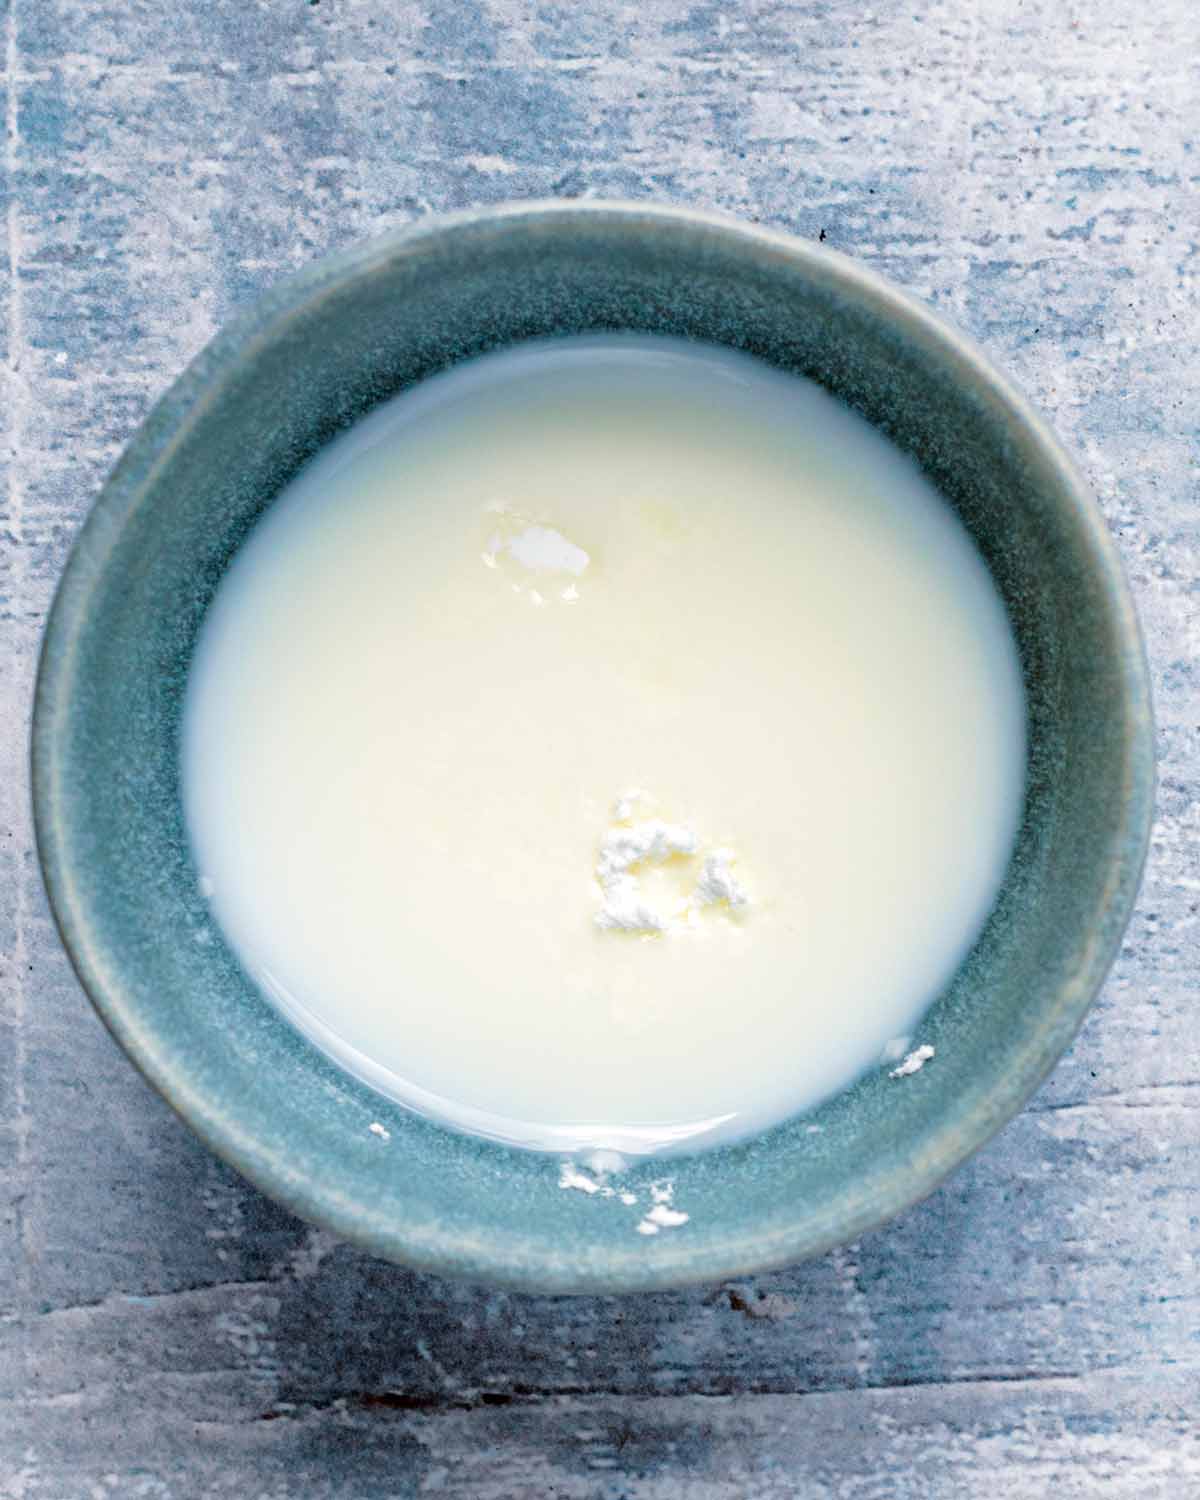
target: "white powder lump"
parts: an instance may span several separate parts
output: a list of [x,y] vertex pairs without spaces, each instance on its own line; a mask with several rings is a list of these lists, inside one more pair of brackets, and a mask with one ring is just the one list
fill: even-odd
[[507,542],[507,551],[516,562],[533,572],[564,572],[576,577],[580,576],[590,564],[589,554],[552,528],[534,525],[526,528]]
[[748,897],[744,888],[732,873],[731,866],[736,857],[732,850],[725,848],[717,848],[705,858],[703,869],[696,886],[695,899],[699,905],[710,905],[725,901],[734,909],[747,905]]
[[[531,574],[549,580],[579,579],[592,561],[587,552],[553,527],[532,521],[499,502],[492,502],[484,509],[495,518],[496,529],[489,537],[481,557],[484,565],[493,570],[500,568],[509,576],[515,594],[526,592],[523,586]],[[579,598],[579,590],[573,581],[558,591],[562,601],[571,602]],[[534,605],[544,607],[548,602],[546,596],[536,588],[528,588],[529,598]]]
[[604,886],[604,907],[595,917],[596,925],[602,929],[636,933],[658,933],[666,931],[671,923],[642,898],[640,885],[635,876],[622,876]]
[[651,819],[636,824],[611,829],[602,842],[596,866],[596,877],[604,896],[604,906],[596,916],[596,925],[603,929],[631,932],[665,933],[672,921],[658,912],[643,899],[639,881],[633,871],[638,865],[664,862],[676,855],[691,855],[697,851],[697,841],[693,832],[685,827]]
[[603,841],[597,865],[597,877],[603,885],[632,869],[636,864],[666,860],[676,854],[694,854],[697,848],[696,835],[686,827],[652,819],[626,827],[611,829]]
[[636,871],[642,866],[664,863],[677,856],[692,857],[700,851],[700,840],[691,828],[652,817],[631,823],[635,808],[652,800],[645,791],[634,787],[620,796],[612,808],[613,824],[601,843],[594,874],[603,895],[603,906],[594,919],[600,929],[632,933],[659,934],[696,925],[697,915],[704,907],[724,904],[736,912],[750,903],[747,891],[732,872],[736,856],[732,849],[721,847],[706,853],[699,877],[685,903],[673,913],[665,914],[645,899]]

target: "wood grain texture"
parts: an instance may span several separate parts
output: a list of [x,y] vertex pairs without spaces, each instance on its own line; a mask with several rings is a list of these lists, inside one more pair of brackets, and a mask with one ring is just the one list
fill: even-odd
[[[0,340],[6,380],[0,465],[0,1495],[36,1500],[94,1497],[556,1496],[606,1500],[941,1497],[1200,1497],[1200,1044],[1197,1031],[1200,798],[1200,325],[1200,16],[1191,0],[1132,7],[1113,1],[969,0],[712,4],[507,0],[216,0],[199,7],[154,0],[6,0],[3,15],[4,216]],[[888,273],[980,338],[1047,413],[1082,462],[1122,552],[1146,627],[1160,721],[1161,795],[1146,885],[1116,969],[1075,1047],[1029,1109],[934,1198],[855,1247],[751,1283],[632,1299],[536,1299],[484,1292],[384,1266],[293,1220],[212,1160],[139,1081],[91,1016],[57,944],[37,878],[27,802],[26,733],[38,635],[67,546],[107,469],[154,398],[228,315],[294,264],[427,211],[549,193],[655,196],[722,208],[827,241]]]

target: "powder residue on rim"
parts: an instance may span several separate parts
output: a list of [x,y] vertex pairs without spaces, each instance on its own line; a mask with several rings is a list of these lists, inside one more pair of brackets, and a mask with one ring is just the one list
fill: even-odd
[[[595,1152],[589,1160],[594,1169],[594,1175],[585,1170],[572,1157],[565,1158],[560,1161],[559,1184],[560,1189],[578,1191],[589,1197],[618,1200],[623,1207],[635,1207],[638,1203],[638,1195],[629,1189],[609,1184],[606,1158],[615,1158],[613,1172],[624,1166],[624,1161],[617,1153]],[[667,1180],[656,1180],[649,1187],[651,1204],[635,1225],[636,1232],[643,1236],[655,1236],[665,1229],[679,1228],[690,1221],[690,1214],[674,1206],[674,1184]]]
[[935,1048],[928,1044],[924,1044],[909,1052],[899,1066],[891,1070],[889,1076],[893,1078],[900,1078],[912,1075],[920,1071],[931,1058],[935,1057]]
[[652,1204],[637,1226],[637,1232],[646,1236],[657,1235],[662,1229],[680,1227],[690,1221],[689,1214],[673,1207],[674,1187],[671,1182],[657,1182],[651,1185]]

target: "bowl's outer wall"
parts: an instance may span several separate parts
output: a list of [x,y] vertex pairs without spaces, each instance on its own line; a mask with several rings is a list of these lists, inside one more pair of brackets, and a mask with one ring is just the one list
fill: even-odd
[[[1101,521],[1053,441],[970,346],[874,278],[838,257],[704,216],[629,206],[542,206],[465,218],[363,247],[287,282],[204,352],[146,422],[79,538],[48,629],[35,723],[35,803],[44,868],[58,920],[78,971],[105,1020],[150,1079],[213,1147],[279,1200],[391,1259],[542,1290],[648,1287],[723,1276],[791,1260],[851,1237],[921,1196],[1016,1110],[1070,1040],[1118,944],[1141,871],[1152,797],[1152,728],[1140,637]],[[1020,646],[1029,706],[1029,786],[1019,843],[998,906],[972,956],[920,1028],[938,1060],[901,1084],[879,1069],[814,1113],[749,1143],[670,1162],[676,1200],[691,1216],[685,1233],[638,1236],[636,1209],[559,1188],[555,1161],[446,1132],[394,1106],[333,1067],[261,999],[230,956],[199,895],[181,818],[177,750],[181,702],[196,632],[226,563],[264,507],[318,446],[380,399],[455,361],[523,338],[628,328],[724,342],[821,381],[914,453],[972,531],[1001,588]],[[633,1189],[662,1171],[662,1163],[632,1172]],[[386,1144],[367,1128],[376,1120],[392,1133]]]

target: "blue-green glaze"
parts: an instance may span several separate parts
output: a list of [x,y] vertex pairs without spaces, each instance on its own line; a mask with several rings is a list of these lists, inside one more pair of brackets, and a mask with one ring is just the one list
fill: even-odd
[[[1154,795],[1151,706],[1139,630],[1104,524],[1068,459],[1034,413],[968,341],[859,265],[824,249],[716,217],[646,204],[528,204],[427,222],[321,262],[283,283],[211,343],[152,412],[110,478],[72,552],[45,635],[33,734],[35,814],[44,875],[65,944],[96,1009],[137,1066],[211,1147],[282,1204],[385,1257],[420,1267],[539,1291],[636,1290],[725,1277],[790,1262],[853,1238],[919,1199],[1016,1112],[1070,1042],[1109,965],[1128,917],[1143,862]],[[1023,829],[997,908],[974,952],[919,1029],[938,1055],[921,1073],[897,1082],[879,1068],[814,1113],[747,1143],[670,1161],[677,1202],[692,1216],[686,1227],[650,1238],[635,1233],[636,1210],[559,1187],[557,1160],[454,1134],[402,1110],[336,1069],[259,997],[227,950],[198,892],[181,816],[177,752],[180,707],[196,630],[228,560],[265,506],[320,444],[379,400],[449,363],[522,338],[625,328],[721,341],[820,380],[914,453],[974,534],[1004,596],[1020,646],[1029,705],[1029,774]],[[662,1172],[661,1162],[630,1173],[634,1191]]]

